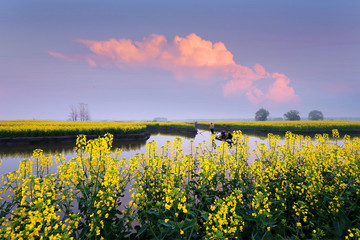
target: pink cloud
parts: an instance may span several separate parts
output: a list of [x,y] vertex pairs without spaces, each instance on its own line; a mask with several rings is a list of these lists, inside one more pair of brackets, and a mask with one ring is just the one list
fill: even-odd
[[71,56],[67,56],[61,53],[50,51],[48,51],[48,54],[54,57],[62,59],[73,62],[78,60],[82,60],[86,61],[89,65],[94,67],[97,66],[96,62],[91,58],[88,56],[75,55]]
[[220,67],[235,64],[232,53],[227,50],[224,44],[220,42],[213,44],[212,42],[204,40],[199,37],[195,34],[191,34],[184,38],[176,36],[174,40],[174,46],[176,52],[174,58],[174,63],[177,65],[193,67]]
[[[299,100],[290,84],[290,80],[283,74],[277,73],[268,73],[262,65],[256,64],[253,68],[235,63],[233,55],[222,42],[213,43],[210,41],[205,40],[193,33],[184,38],[177,36],[172,41],[168,41],[164,36],[155,34],[145,37],[140,41],[135,41],[128,39],[111,39],[104,41],[99,41],[85,40],[81,39],[75,41],[88,47],[91,52],[86,55],[79,55],[67,56],[63,54],[51,51],[48,51],[49,55],[70,61],[81,60],[85,61],[91,66],[101,66],[114,65],[122,68],[127,67],[151,67],[160,68],[171,72],[179,79],[184,81],[189,77],[206,80],[220,80],[225,82],[223,89],[223,93],[225,97],[233,97],[245,95],[251,103],[257,104],[266,101],[278,103],[290,101]],[[259,79],[266,79],[270,87],[264,91],[260,90]]]
[[254,87],[246,92],[246,96],[247,96],[249,101],[253,104],[258,104],[264,101],[265,96],[263,92],[259,89],[255,87]]
[[[245,94],[249,101],[254,104],[258,104],[264,102],[273,103],[277,104],[278,103],[299,102],[300,98],[295,94],[295,90],[289,86],[290,80],[285,74],[277,73],[270,74],[262,70],[259,74],[263,76],[262,78],[257,78],[254,74],[254,78],[235,79],[228,81],[225,85],[223,89],[224,96],[240,96]],[[255,82],[260,79],[265,79],[270,85],[265,92],[264,92],[258,88],[260,84]]]
[[72,58],[61,53],[50,51],[48,51],[48,54],[54,57],[62,59],[69,61],[74,61],[76,60]]
[[[230,65],[235,65],[232,54],[228,51],[223,43],[214,43],[202,39],[195,34],[191,34],[184,38],[176,36],[172,42],[168,42],[164,36],[153,34],[148,37],[143,38],[142,41],[134,41],[127,39],[110,39],[106,41],[76,40],[80,43],[88,47],[92,51],[92,55],[88,56],[99,65],[107,64],[134,65],[142,65],[158,67],[177,73],[182,68],[187,68],[200,69],[208,71],[215,71],[215,69]],[[199,75],[197,71],[193,75]],[[210,74],[204,74],[207,76]]]
[[270,87],[269,89],[267,98],[272,101],[275,102],[279,103],[284,102],[297,102],[301,99],[299,97],[295,95],[295,92],[293,88],[289,86],[290,82],[290,78],[289,80],[284,74],[277,73],[273,73],[272,76],[275,80],[276,79]]
[[235,79],[228,81],[226,85],[224,86],[223,90],[224,96],[228,97],[229,96],[235,96],[240,93],[242,93],[249,89],[252,85],[252,80],[248,79],[244,79],[234,80]]
[[134,42],[128,39],[109,39],[108,41],[104,41],[78,40],[76,41],[88,47],[93,53],[92,57],[94,62],[100,62],[107,59],[114,63],[129,64],[147,63],[150,61],[156,61],[161,55],[165,53],[163,46],[166,45],[166,40],[164,36],[153,34],[146,38],[143,38],[143,42]]

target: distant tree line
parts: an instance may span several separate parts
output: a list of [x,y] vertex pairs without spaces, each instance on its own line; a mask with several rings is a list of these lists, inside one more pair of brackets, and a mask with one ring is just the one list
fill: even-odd
[[88,105],[84,103],[80,103],[76,106],[77,105],[71,105],[70,108],[69,120],[72,121],[89,121],[90,119],[90,115],[88,107]]
[[[264,108],[260,108],[255,114],[255,120],[258,121],[267,121],[269,116],[269,111]],[[301,119],[299,113],[299,111],[295,110],[291,110],[289,111],[283,115],[285,120],[292,121],[302,120]],[[312,110],[314,111],[309,112],[308,119],[311,120],[323,120],[324,118],[323,114],[321,111],[317,110]]]

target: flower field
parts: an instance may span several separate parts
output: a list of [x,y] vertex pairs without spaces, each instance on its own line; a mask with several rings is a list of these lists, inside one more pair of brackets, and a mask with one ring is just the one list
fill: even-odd
[[151,130],[168,129],[194,129],[193,125],[187,123],[175,122],[166,123],[166,122],[161,123],[145,122],[70,122],[54,121],[32,120],[21,120],[17,121],[0,121],[0,137],[31,137],[64,136],[75,136],[80,134],[91,135],[103,135],[106,133],[111,133],[115,135],[121,135],[143,133],[149,129]]
[[[355,132],[360,133],[360,121],[353,121],[331,120],[327,120],[323,121],[236,121],[214,122],[216,128],[220,130],[224,129],[241,130],[250,130],[270,132],[285,132],[289,131],[293,132],[310,133],[322,133],[327,132],[331,133],[332,129],[338,129],[339,132],[346,132],[344,133]],[[210,122],[197,122],[197,126],[203,129],[209,129]]]
[[108,132],[115,134],[121,135],[131,133],[138,133],[145,132],[146,128],[146,125],[139,123],[108,122],[70,122],[54,121],[32,120],[21,120],[17,121],[0,121],[0,137],[27,137],[50,136],[69,136],[82,134],[91,135],[103,135]]
[[[347,136],[340,140],[338,130],[333,130],[333,141],[326,134],[318,135],[313,139],[288,132],[282,145],[279,136],[269,134],[267,144],[260,144],[251,152],[249,148],[249,138],[240,131],[234,132],[234,146],[223,142],[215,148],[213,138],[196,146],[192,142],[188,152],[184,152],[180,137],[158,148],[156,142],[148,142],[146,154],[136,154],[132,159],[121,159],[121,151],[110,151],[113,136],[109,134],[97,139],[89,140],[83,135],[79,136],[76,143],[76,157],[67,160],[62,156],[44,155],[41,150],[35,150],[32,158],[23,160],[17,170],[2,177],[0,223],[0,239],[358,239],[360,235],[360,139]],[[254,163],[248,164],[249,154],[255,155]]]

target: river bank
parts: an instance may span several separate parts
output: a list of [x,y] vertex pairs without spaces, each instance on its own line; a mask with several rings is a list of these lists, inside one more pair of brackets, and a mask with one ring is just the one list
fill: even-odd
[[114,135],[114,140],[122,142],[129,141],[146,141],[153,134],[174,134],[186,137],[194,137],[197,133],[197,129],[195,129],[194,124],[173,122],[169,123],[140,122],[134,123],[102,123],[96,122],[92,123],[88,122],[82,124],[78,123],[68,122],[44,121],[11,121],[0,121],[0,132],[2,133],[0,139],[0,146],[28,145],[40,143],[60,143],[75,142],[78,135],[86,135],[88,139],[93,139],[102,136],[106,133],[110,133]]
[[[242,132],[247,134],[262,135],[266,136],[269,133],[280,135],[284,135],[286,132],[291,131],[292,133],[304,135],[313,136],[317,134],[327,134],[332,135],[332,130],[336,128],[341,136],[345,135],[349,135],[353,136],[360,135],[360,121],[268,121],[264,122],[254,121],[239,121],[237,122],[214,122],[214,129],[216,132],[223,131],[232,131],[241,130]],[[210,122],[195,122],[195,128],[203,130],[209,130]]]

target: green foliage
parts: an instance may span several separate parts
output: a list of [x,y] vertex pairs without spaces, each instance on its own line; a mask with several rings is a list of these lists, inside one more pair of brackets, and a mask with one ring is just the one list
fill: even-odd
[[310,112],[308,116],[309,120],[323,120],[324,118],[323,114],[322,112],[317,110],[314,110]]
[[300,116],[298,111],[296,110],[290,110],[290,111],[284,114],[285,121],[286,120],[292,121],[296,121],[300,120]]
[[258,110],[255,114],[255,120],[258,121],[266,121],[269,115],[269,113],[266,109],[262,108]]

